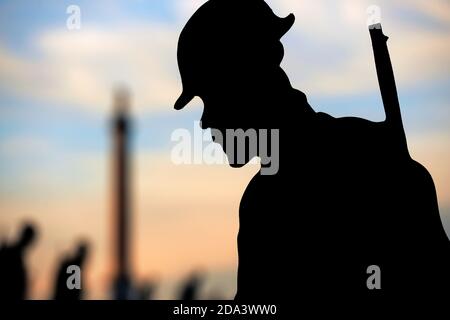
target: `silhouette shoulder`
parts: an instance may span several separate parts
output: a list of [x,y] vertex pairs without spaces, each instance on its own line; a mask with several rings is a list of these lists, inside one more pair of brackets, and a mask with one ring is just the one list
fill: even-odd
[[322,112],[318,112],[316,113],[319,120],[325,120],[323,121],[331,120],[335,120],[337,119],[332,116],[326,113]]

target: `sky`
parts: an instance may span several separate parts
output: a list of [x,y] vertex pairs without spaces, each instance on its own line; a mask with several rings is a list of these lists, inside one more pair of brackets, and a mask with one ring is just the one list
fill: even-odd
[[[111,155],[110,129],[112,90],[117,84],[125,84],[132,93],[133,149],[133,269],[137,281],[151,280],[159,283],[157,297],[172,298],[180,280],[196,269],[205,270],[207,279],[202,290],[205,297],[213,295],[231,298],[235,289],[237,256],[236,247],[239,200],[248,182],[258,169],[257,164],[234,170],[225,165],[175,165],[170,161],[171,133],[179,127],[193,131],[202,111],[202,103],[198,98],[182,111],[173,111],[173,104],[182,89],[176,62],[176,48],[178,36],[186,21],[204,1],[172,0],[27,1],[23,0],[1,0],[0,5],[0,237],[13,237],[22,221],[33,220],[40,228],[39,239],[29,256],[32,298],[40,299],[49,297],[53,285],[51,275],[61,255],[73,249],[78,238],[91,240],[92,250],[87,267],[88,298],[107,298],[110,277]],[[390,37],[388,44],[394,69],[405,128],[411,155],[431,172],[437,188],[442,221],[450,235],[450,112],[448,107],[450,100],[450,3],[445,0],[398,0],[394,1],[270,0],[269,4],[277,15],[285,16],[292,12],[297,17],[294,26],[282,39],[286,51],[282,66],[295,87],[305,92],[313,109],[337,116],[357,116],[376,121],[383,121],[383,109],[379,92],[367,23],[367,8],[374,4],[379,6],[384,33]],[[69,30],[66,25],[68,6],[75,4],[82,10],[80,30]]]

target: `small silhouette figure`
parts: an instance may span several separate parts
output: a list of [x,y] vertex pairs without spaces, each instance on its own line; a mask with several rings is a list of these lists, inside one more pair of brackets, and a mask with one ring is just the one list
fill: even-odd
[[198,296],[199,288],[201,284],[202,278],[199,272],[194,272],[186,281],[180,291],[179,300],[183,300],[187,301],[196,300],[198,299]]
[[[366,286],[367,268],[374,264],[380,267],[383,298],[422,296],[450,289],[450,244],[440,220],[436,192],[432,178],[426,169],[410,158],[403,127],[393,73],[385,38],[379,26],[370,30],[386,121],[374,122],[354,117],[335,118],[327,114],[314,111],[303,92],[294,89],[280,64],[285,53],[280,39],[294,23],[294,15],[278,18],[263,0],[232,1],[226,0],[210,0],[198,9],[187,23],[179,37],[177,57],[184,91],[174,104],[179,111],[197,95],[205,103],[200,126],[220,132],[223,140],[218,140],[233,167],[241,167],[260,154],[249,153],[253,148],[246,147],[245,163],[238,163],[234,145],[230,150],[227,144],[227,129],[278,129],[280,167],[275,175],[256,174],[247,187],[240,202],[238,245],[239,259],[237,300],[273,300],[307,298],[360,299],[377,295]],[[258,134],[258,141],[265,138]]]
[[[60,266],[56,274],[55,282],[54,295],[54,300],[78,300],[82,299],[85,292],[84,288],[83,275],[83,266],[86,260],[88,254],[89,248],[88,243],[83,241],[78,246],[76,251],[73,255],[69,255],[63,258],[60,264]],[[80,269],[81,283],[81,289],[73,288],[69,288],[67,281],[71,274],[72,273],[68,273],[68,268],[71,266],[76,266]]]
[[29,281],[25,264],[25,256],[28,249],[35,240],[37,236],[36,228],[33,224],[27,223],[23,225],[21,233],[16,242],[10,245],[5,242],[1,244],[0,251],[0,300],[22,300],[27,298],[29,287]]

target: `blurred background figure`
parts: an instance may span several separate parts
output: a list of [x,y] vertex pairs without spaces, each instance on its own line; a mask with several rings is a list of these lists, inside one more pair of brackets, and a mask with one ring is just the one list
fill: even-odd
[[31,224],[27,223],[23,225],[19,238],[13,243],[2,243],[0,247],[0,300],[15,300],[26,299],[29,288],[29,281],[25,263],[25,255],[28,250],[27,250],[36,239],[36,227]]
[[[60,266],[56,274],[55,282],[54,297],[55,300],[79,300],[84,297],[85,291],[83,277],[84,273],[83,266],[85,263],[88,252],[89,246],[87,242],[81,242],[73,255],[69,255],[63,258],[60,264]],[[80,271],[81,281],[81,289],[69,289],[67,282],[68,278],[73,274],[68,271],[69,266],[74,266],[72,265],[79,267]]]
[[193,272],[183,285],[180,291],[179,300],[197,300],[199,297],[199,290],[202,282],[202,278],[203,278],[200,272]]

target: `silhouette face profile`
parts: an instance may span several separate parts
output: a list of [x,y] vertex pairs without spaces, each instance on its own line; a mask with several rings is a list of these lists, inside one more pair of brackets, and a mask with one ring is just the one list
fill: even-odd
[[[183,92],[174,105],[177,111],[187,105],[196,95],[202,99],[205,108],[200,122],[203,129],[210,128],[221,134],[220,143],[225,153],[229,153],[226,146],[226,129],[241,129],[278,128],[279,123],[275,106],[281,91],[291,87],[287,78],[280,66],[284,53],[280,39],[290,28],[295,20],[292,14],[284,18],[277,17],[263,0],[234,1],[224,0],[210,0],[200,7],[187,23],[180,36],[178,46],[178,63],[183,85]],[[246,156],[246,162],[251,159],[253,155]],[[237,167],[244,165],[234,162]]]

